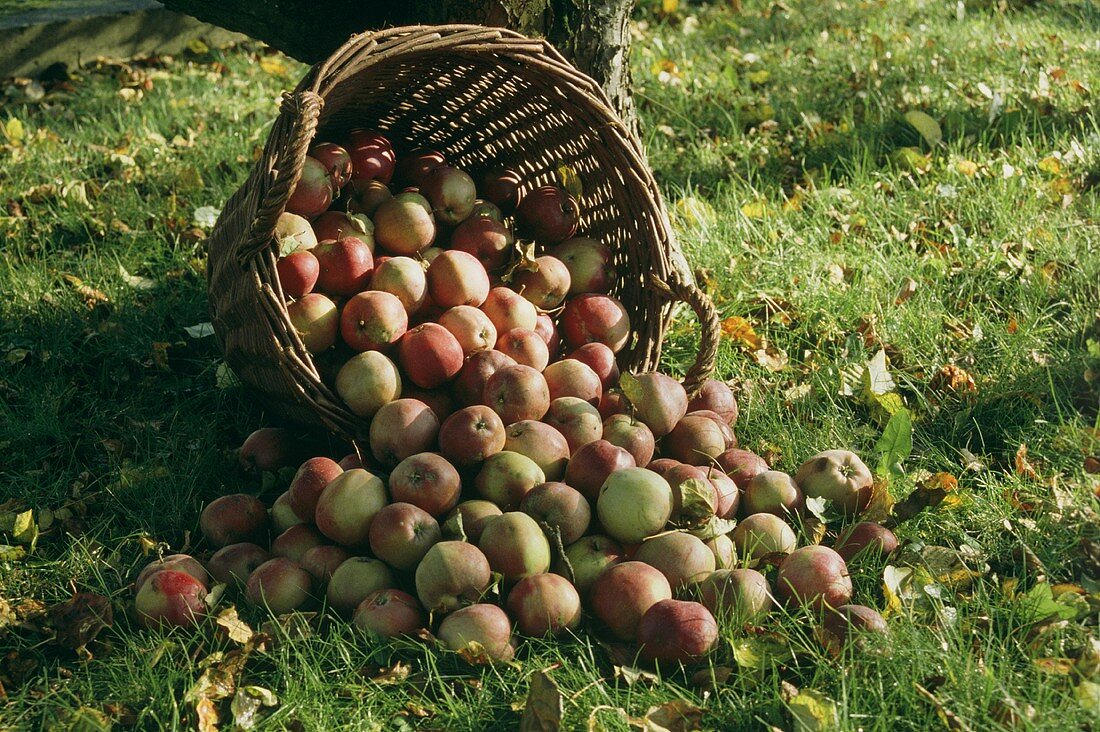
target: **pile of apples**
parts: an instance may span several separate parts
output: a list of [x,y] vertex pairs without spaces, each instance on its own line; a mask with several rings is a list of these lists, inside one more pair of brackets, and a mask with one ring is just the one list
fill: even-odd
[[[422,402],[415,418],[373,444],[375,460],[351,453],[338,462],[325,456],[308,458],[270,508],[246,493],[223,496],[206,505],[199,520],[204,538],[215,551],[205,564],[188,555],[172,555],[144,567],[136,582],[136,611],[144,625],[194,625],[205,615],[204,599],[212,580],[240,588],[250,602],[278,614],[326,606],[377,637],[420,636],[431,630],[444,646],[492,660],[512,659],[518,636],[560,636],[577,632],[586,616],[595,632],[638,646],[638,658],[652,664],[693,662],[704,657],[718,641],[718,617],[740,625],[761,623],[777,604],[807,608],[824,621],[827,642],[844,644],[852,631],[886,632],[886,623],[873,608],[850,604],[852,586],[846,563],[861,553],[892,553],[899,544],[891,532],[877,523],[859,522],[842,532],[834,547],[799,545],[796,531],[807,497],[825,498],[850,516],[865,508],[872,477],[855,453],[834,449],[812,456],[794,476],[772,469],[756,454],[732,446],[713,456],[681,453],[675,432],[701,412],[733,441],[731,425],[712,410],[688,408],[734,406],[728,387],[713,381],[691,402],[678,382],[659,374],[640,374],[645,396],[631,414],[613,414],[645,437],[624,447],[596,438],[570,453],[553,445],[566,439],[546,422],[519,421],[506,428],[498,413],[485,405],[465,406],[440,423]],[[250,435],[239,452],[243,466],[270,470],[285,466],[293,450],[287,431],[267,427]],[[663,457],[653,458],[655,441]]]
[[833,547],[797,545],[806,496],[825,499],[852,517],[868,504],[873,478],[854,453],[832,449],[809,458],[792,478],[736,444],[737,401],[728,385],[711,379],[691,398],[679,381],[661,373],[620,374],[615,357],[632,336],[627,311],[609,292],[615,280],[611,251],[603,242],[577,235],[580,206],[561,188],[546,185],[521,196],[522,178],[511,170],[492,171],[478,184],[436,151],[420,148],[398,157],[389,141],[376,131],[354,130],[341,145],[326,141],[313,147],[278,226],[278,275],[291,323],[349,408],[371,425],[354,452],[337,461],[329,457],[293,458],[293,438],[279,428],[260,429],[239,450],[243,466],[256,469],[298,468],[287,490],[269,508],[250,494],[227,495],[206,505],[199,522],[213,554],[205,564],[184,554],[157,560],[136,581],[136,611],[145,624],[191,625],[202,617],[210,579],[241,588],[249,601],[279,614],[324,605],[379,636],[417,635],[426,629],[455,651],[476,643],[488,659],[508,660],[515,651],[515,637],[575,633],[586,616],[602,633],[636,645],[643,661],[681,663],[703,658],[718,641],[716,617],[757,624],[778,603],[815,609],[837,638],[854,628],[882,631],[886,625],[873,609],[849,604],[852,588],[845,562],[860,551],[892,552],[898,545],[890,531],[874,523],[857,523]]

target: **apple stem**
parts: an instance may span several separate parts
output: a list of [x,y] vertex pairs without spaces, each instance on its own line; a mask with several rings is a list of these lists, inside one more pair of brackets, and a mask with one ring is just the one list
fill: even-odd
[[541,527],[551,542],[553,549],[561,560],[567,571],[567,577],[572,584],[576,583],[574,570],[565,552],[559,527],[551,525],[544,521],[539,522]]

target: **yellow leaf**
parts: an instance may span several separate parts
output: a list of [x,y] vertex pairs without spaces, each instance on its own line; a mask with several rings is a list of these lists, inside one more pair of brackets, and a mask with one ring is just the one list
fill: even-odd
[[742,205],[741,210],[742,214],[748,218],[753,219],[763,218],[768,213],[766,201],[758,200]]
[[724,336],[739,343],[748,348],[755,350],[761,348],[761,339],[756,333],[752,325],[744,318],[740,316],[732,316],[721,321],[721,331]]
[[688,227],[709,227],[716,223],[717,217],[713,208],[706,200],[688,196],[678,200],[674,208],[675,215]]
[[1037,167],[1042,171],[1051,175],[1059,175],[1062,171],[1062,166],[1060,161],[1057,157],[1049,156],[1039,161]]
[[770,72],[767,70],[757,70],[759,71],[750,72],[747,76],[750,83],[758,85],[764,84],[770,78]]
[[210,48],[200,39],[194,38],[187,42],[187,47],[194,55],[204,55],[210,52]]
[[827,696],[813,689],[802,689],[787,702],[794,724],[794,730],[801,732],[825,732],[840,728],[839,715],[836,702]]
[[679,5],[679,0],[662,0],[661,5],[661,12],[666,15],[670,15],[678,11]]
[[955,167],[959,173],[967,177],[972,177],[978,172],[978,166],[975,162],[968,160],[963,160],[956,162]]
[[580,178],[576,171],[571,167],[567,165],[562,165],[557,168],[556,173],[562,188],[574,198],[579,200],[583,194],[583,186]]
[[282,76],[286,74],[287,70],[287,66],[280,56],[265,56],[260,59],[259,64],[262,70],[266,73],[275,76]]
[[921,136],[929,146],[936,147],[942,140],[942,131],[937,121],[926,113],[914,110],[908,112],[904,115],[905,119]]
[[25,130],[22,122],[18,119],[13,117],[8,119],[3,126],[3,130],[6,138],[14,145],[21,145],[25,138]]

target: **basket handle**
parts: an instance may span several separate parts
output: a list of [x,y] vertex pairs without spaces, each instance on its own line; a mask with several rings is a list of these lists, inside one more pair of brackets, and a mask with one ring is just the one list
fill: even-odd
[[702,329],[699,347],[694,364],[688,370],[682,383],[691,398],[695,396],[704,383],[714,371],[721,329],[720,320],[717,310],[711,300],[697,285],[686,279],[678,271],[672,271],[666,281],[652,274],[649,279],[653,286],[660,291],[670,300],[678,300],[687,303],[697,315]]
[[264,193],[245,239],[238,248],[236,256],[241,266],[270,244],[278,218],[284,212],[287,201],[300,176],[304,161],[316,131],[323,103],[322,97],[309,89],[292,93],[284,93],[278,117],[269,137],[258,172],[260,177],[260,188]]

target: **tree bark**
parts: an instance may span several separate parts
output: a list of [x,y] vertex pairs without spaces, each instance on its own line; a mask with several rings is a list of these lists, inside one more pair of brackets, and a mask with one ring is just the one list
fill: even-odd
[[168,8],[259,39],[301,61],[314,63],[328,56],[353,33],[396,25],[456,23],[470,23],[510,28],[525,34],[545,37],[582,71],[595,79],[629,128],[636,133],[636,114],[630,90],[628,22],[635,0],[406,0],[402,2],[364,2],[360,0],[276,0],[270,3],[253,0],[161,0]]

